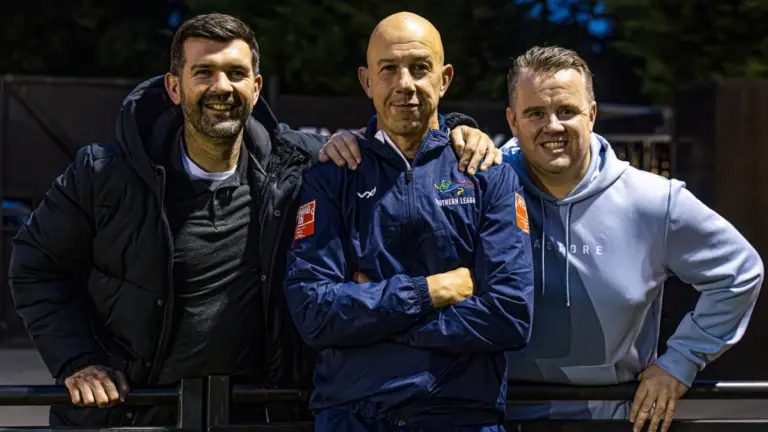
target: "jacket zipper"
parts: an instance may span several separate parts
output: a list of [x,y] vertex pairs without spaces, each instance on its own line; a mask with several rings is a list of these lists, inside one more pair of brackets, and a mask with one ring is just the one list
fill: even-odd
[[[268,216],[266,209],[261,216],[259,228],[259,247],[261,250],[260,259],[266,266],[260,270],[262,278],[261,282],[262,288],[262,299],[265,310],[264,316],[265,333],[270,327],[267,317],[266,309],[269,308],[269,290],[265,287],[272,283],[272,268],[273,260],[282,238],[281,234],[285,221],[285,214],[281,214],[280,220],[276,234],[278,236],[277,241],[273,242],[273,246],[271,251],[269,251],[270,255],[265,256],[263,247],[264,243],[264,233]],[[280,169],[271,169],[262,187],[260,193],[262,205],[266,208],[270,185],[278,178],[276,172]],[[268,360],[272,359],[272,352],[270,346],[265,346],[265,372],[267,379],[269,374],[271,365]],[[280,166],[281,169],[286,169],[290,166],[290,162]],[[293,192],[292,198],[295,199],[300,185]],[[294,201],[288,200],[289,203]]]
[[[403,161],[406,167],[405,180],[406,180],[407,206],[407,216],[406,220],[411,221],[411,215],[416,213],[412,209],[412,197],[415,195],[412,190],[413,186],[412,184],[413,176],[413,168],[399,148],[385,135],[382,138],[386,144],[393,148]],[[410,225],[410,231],[413,231],[413,222]],[[416,160],[414,157],[414,163]]]
[[[266,178],[261,190],[260,194],[262,205],[266,204],[266,200],[270,185],[276,176],[272,171]],[[259,239],[259,247],[263,246],[264,234],[264,225],[266,222],[267,216],[266,206],[262,213],[260,221],[259,232],[260,230]]]
[[[265,180],[260,193],[261,205],[265,207],[260,219],[259,230],[259,246],[260,254],[259,258],[262,263],[269,265],[270,258],[264,256],[264,233],[266,221],[268,216],[266,199],[268,194],[270,184],[275,176],[274,172],[270,172]],[[259,274],[260,272],[260,279],[259,284],[262,291],[262,302],[264,322],[263,321],[265,338],[269,341],[269,319],[267,311],[268,309],[269,293],[266,287],[269,277],[265,275],[269,270],[260,264]],[[262,371],[266,376],[269,369],[269,363],[266,361],[271,358],[271,349],[268,342],[264,346],[264,370]],[[263,381],[261,384],[265,384]]]
[[[268,270],[264,272],[267,276],[267,278],[264,282],[265,287],[261,287],[267,292],[266,286],[275,286],[272,284],[273,270],[273,265],[276,254],[282,240],[282,231],[285,225],[285,220],[287,215],[287,211],[282,213],[279,219],[276,234],[277,232],[277,240],[273,242],[273,246],[267,259]],[[266,377],[265,381],[268,381],[271,370],[271,362],[265,362],[265,369]],[[272,359],[273,351],[270,351],[270,344],[264,349],[269,355],[268,361]],[[289,203],[296,199],[298,194],[297,193],[299,188],[296,188]],[[269,332],[269,323],[266,323],[265,332]],[[269,304],[265,302],[264,308],[269,308]],[[272,384],[266,382],[263,384]]]
[[[411,235],[415,235],[416,227],[416,220],[412,220],[413,216],[417,214],[415,207],[415,196],[416,198],[415,187],[413,184],[413,171],[416,164],[421,153],[421,147],[413,159],[413,165],[410,164],[400,149],[392,143],[388,142],[389,145],[394,148],[397,153],[406,165],[406,173],[405,177],[406,181],[407,204],[408,202],[407,211],[407,220],[410,221],[409,228]],[[424,141],[426,141],[430,135],[428,134]]]
[[168,330],[173,314],[174,301],[173,256],[174,252],[173,237],[164,203],[165,185],[165,175],[163,171],[163,180],[160,184],[160,193],[158,197],[158,203],[160,208],[162,221],[166,229],[166,234],[169,248],[167,269],[168,273],[168,284],[167,295],[163,318],[163,321],[152,366],[149,373],[148,382],[152,382],[156,379],[164,360],[163,355],[166,350],[166,345],[168,337]]

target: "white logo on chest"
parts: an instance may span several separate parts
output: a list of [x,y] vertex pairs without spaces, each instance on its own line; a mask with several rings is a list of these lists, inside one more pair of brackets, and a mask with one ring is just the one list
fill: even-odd
[[370,198],[374,196],[376,192],[376,187],[373,188],[373,189],[369,191],[365,191],[361,193],[357,193],[358,197],[362,199],[366,198]]
[[[584,244],[580,245],[574,244],[569,245],[569,252],[572,256],[573,254],[588,255],[603,255],[603,246],[598,244],[590,245]],[[558,242],[547,241],[545,246],[547,250],[552,250],[556,248],[561,254],[565,255],[566,251],[566,246],[564,243],[557,241]],[[533,249],[541,249],[541,243],[540,239],[534,240]]]

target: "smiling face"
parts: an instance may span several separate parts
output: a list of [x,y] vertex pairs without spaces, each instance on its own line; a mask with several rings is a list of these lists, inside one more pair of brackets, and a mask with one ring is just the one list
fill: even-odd
[[185,120],[185,127],[190,127],[200,135],[212,141],[227,140],[237,137],[241,132],[258,98],[262,80],[261,76],[254,74],[251,48],[245,41],[237,39],[227,42],[221,42],[202,38],[194,37],[186,40],[183,45],[184,61],[180,76],[170,74],[166,75],[166,87],[173,101],[182,107]]
[[367,53],[368,68],[361,67],[359,71],[359,79],[368,96],[373,99],[380,128],[385,130],[390,136],[421,137],[431,128],[438,128],[437,109],[440,98],[444,95],[453,76],[453,68],[449,65],[444,65],[443,46],[437,31],[427,20],[412,14],[403,13],[394,15],[382,21],[371,36]]
[[596,104],[590,96],[583,75],[574,69],[563,69],[558,71],[538,73],[528,70],[522,71],[515,85],[513,106],[507,109],[507,120],[534,174],[543,180],[552,179],[580,180],[586,172],[590,158],[590,138],[596,115]]

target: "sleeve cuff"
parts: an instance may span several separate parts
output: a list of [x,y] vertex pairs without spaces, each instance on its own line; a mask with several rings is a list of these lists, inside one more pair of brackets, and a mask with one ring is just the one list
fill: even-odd
[[699,370],[699,366],[696,362],[692,361],[679,352],[671,348],[669,348],[664,354],[657,359],[654,363],[663,369],[689,388],[691,386]]
[[97,355],[85,355],[83,356],[79,356],[69,361],[62,366],[54,377],[58,379],[64,380],[76,372],[87,367],[97,365],[108,366],[108,361]]
[[419,315],[424,315],[430,313],[433,309],[432,300],[427,281],[425,277],[412,277],[411,281],[416,298]]
[[445,125],[450,129],[453,129],[459,126],[468,126],[472,128],[479,129],[477,122],[471,117],[461,113],[452,112],[445,115],[444,118]]

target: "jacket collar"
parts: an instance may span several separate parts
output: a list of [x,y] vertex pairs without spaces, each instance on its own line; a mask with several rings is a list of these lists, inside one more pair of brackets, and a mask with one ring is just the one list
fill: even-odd
[[[376,134],[385,133],[377,128],[377,115],[373,115],[369,121],[366,130],[365,141],[360,144],[362,148],[370,148],[383,157],[389,158],[402,159],[394,147],[383,140]],[[449,130],[445,123],[444,115],[438,114],[439,125],[439,129],[430,129],[427,133],[420,146],[417,155],[421,155],[426,154],[436,149],[442,148],[450,143]]]

